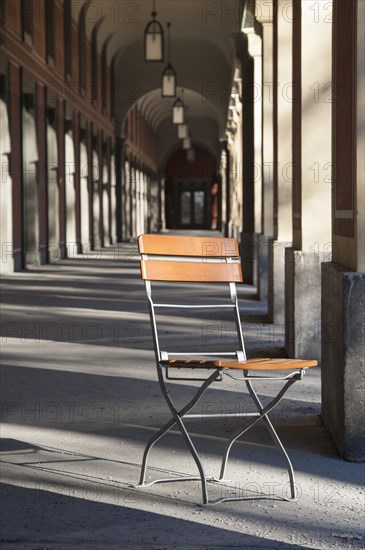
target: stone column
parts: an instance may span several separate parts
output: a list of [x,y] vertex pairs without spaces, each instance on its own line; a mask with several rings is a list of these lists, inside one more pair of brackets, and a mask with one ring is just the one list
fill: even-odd
[[240,92],[241,88],[241,70],[237,65],[231,94],[230,117],[227,123],[226,132],[227,140],[227,144],[229,151],[229,184],[230,188],[229,199],[229,205],[228,236],[238,239],[241,234],[243,217],[242,210],[243,199],[242,201],[243,185],[242,178],[243,154],[242,109],[241,96]]
[[262,232],[258,240],[258,295],[261,300],[268,300],[269,294],[269,280],[271,280],[271,266],[269,260],[269,247],[274,235],[274,198],[273,175],[274,150],[273,143],[274,132],[273,125],[273,4],[273,0],[256,0],[256,19],[262,24],[262,84],[261,88],[262,124],[262,156],[260,161],[262,181]]
[[79,112],[78,119],[79,134],[80,138],[78,143],[79,151],[79,166],[75,168],[79,170],[80,186],[80,252],[81,254],[88,251],[90,247],[90,221],[89,217],[90,203],[90,177],[89,173],[90,169],[89,154],[89,130],[88,123],[83,116]]
[[103,147],[102,142],[103,138],[102,131],[99,129],[97,132],[97,138],[96,136],[97,143],[98,171],[98,186],[97,191],[99,195],[99,237],[100,247],[104,247],[107,243],[105,241],[105,234],[104,227],[108,224],[108,220],[104,218],[104,196],[103,187],[104,183],[103,162]]
[[275,215],[274,224],[275,234],[270,249],[270,260],[272,264],[272,284],[269,290],[269,318],[275,323],[284,325],[285,321],[285,248],[292,244],[292,125],[292,48],[293,4],[292,0],[274,0],[274,79],[273,86],[274,108],[274,164],[273,168],[275,203]]
[[113,214],[116,218],[116,234],[117,242],[122,242],[124,237],[126,237],[123,230],[125,221],[123,214],[123,195],[122,191],[125,186],[125,181],[123,181],[124,168],[124,139],[117,137],[115,140],[115,192],[116,210]]
[[59,236],[60,258],[66,258],[67,254],[66,239],[66,197],[65,174],[65,101],[58,98],[56,110],[57,109],[56,115],[57,119],[56,125],[57,131],[58,168],[57,177],[58,177],[59,197]]
[[74,175],[75,195],[75,206],[76,228],[76,249],[78,254],[82,254],[81,235],[81,199],[80,176],[80,115],[78,111],[73,111],[73,135],[74,137],[73,141],[74,145],[75,165]]
[[131,154],[129,163],[130,169],[130,184],[129,193],[130,215],[130,239],[133,239],[135,236],[136,230],[135,232],[136,224],[136,189],[136,161],[135,157]]
[[333,251],[333,261],[322,264],[322,417],[325,425],[331,433],[342,456],[347,460],[365,461],[365,425],[364,421],[365,401],[365,362],[364,358],[365,340],[365,188],[365,141],[364,137],[365,117],[365,85],[364,62],[365,40],[365,3],[361,0],[334,0],[333,25],[333,59],[335,90],[333,105],[333,157],[335,172],[333,184],[333,225],[332,229]]
[[285,316],[286,331],[285,338],[286,349],[289,356],[320,359],[321,285],[321,262],[331,258],[331,110],[332,94],[331,47],[331,26],[328,10],[331,3],[321,0],[315,3],[316,11],[308,0],[293,5],[293,218],[293,247],[285,250],[285,275],[286,279]]
[[92,146],[93,142],[93,123],[86,120],[86,137],[87,159],[87,176],[88,198],[88,208],[89,214],[88,218],[89,224],[89,241],[91,250],[95,250],[94,227],[94,221],[93,202],[94,198],[93,179],[93,150]]
[[157,176],[158,188],[158,214],[157,231],[161,233],[162,227],[162,177],[160,173],[159,172]]
[[38,161],[37,173],[38,183],[39,205],[39,260],[42,265],[48,263],[48,234],[47,211],[47,176],[47,164],[46,111],[46,88],[41,82],[36,82],[36,111],[37,129]]
[[227,140],[227,163],[226,167],[227,171],[227,190],[226,195],[227,199],[227,224],[226,237],[235,237],[234,232],[234,224],[232,220],[234,216],[234,210],[233,206],[234,198],[235,182],[233,178],[236,178],[237,166],[235,162],[234,147],[234,136],[236,129],[233,124],[230,130],[226,132]]
[[254,266],[253,262],[254,256],[254,179],[255,172],[254,161],[254,62],[248,51],[248,37],[243,33],[240,51],[241,56],[242,76],[242,113],[241,117],[242,121],[242,187],[243,191],[242,212],[241,255],[243,280],[248,284],[253,284],[254,280],[253,272]]
[[[11,92],[9,95],[9,108],[10,130],[11,147],[10,164],[10,173],[12,180],[12,203],[13,207],[12,211],[13,229],[13,253],[14,271],[19,271],[25,267],[25,250],[23,237],[24,225],[22,208],[24,199],[23,195],[22,178],[22,135],[21,126],[22,122],[21,117],[21,98],[22,80],[20,68],[10,60],[9,65],[9,85]],[[15,219],[18,222],[14,223]]]
[[9,118],[9,112],[11,108],[11,103],[6,100],[6,96],[11,96],[8,78],[8,60],[4,55],[0,60],[0,118],[1,122],[0,145],[1,176],[0,189],[1,194],[0,207],[0,235],[1,247],[0,270],[0,274],[13,272],[14,268],[13,253],[13,236],[12,195],[13,185],[11,173],[11,154],[12,150],[11,139],[11,122]]
[[101,225],[100,227],[101,217],[101,202],[100,183],[101,173],[99,149],[98,145],[99,141],[100,131],[97,126],[93,122],[93,131],[91,135],[92,143],[91,147],[92,171],[92,179],[93,199],[92,203],[93,217],[93,222],[92,226],[94,243],[93,249],[98,250],[102,246]]
[[107,136],[106,139],[106,152],[105,150],[106,162],[107,177],[108,185],[108,236],[110,245],[115,243],[116,224],[115,211],[115,199],[113,182],[114,172],[112,168],[111,136]]
[[161,181],[161,188],[160,186],[161,192],[161,230],[162,232],[166,231],[166,217],[165,198],[166,178],[167,177],[163,174],[164,175],[159,175],[159,181]]
[[[27,75],[22,72],[22,97],[23,101],[22,122],[22,155],[23,179],[22,177],[23,189],[24,242],[26,266],[39,263],[39,205],[38,174],[39,156],[38,149],[35,99],[35,83],[31,75]],[[58,253],[58,248],[56,244],[56,256]]]
[[251,17],[247,17],[244,25],[243,32],[248,36],[248,52],[253,60],[253,120],[254,125],[253,129],[254,151],[254,222],[253,245],[253,283],[258,289],[259,285],[258,251],[259,247],[259,239],[262,232],[262,172],[261,168],[262,158],[262,40],[261,36],[262,30],[261,25],[254,18],[254,13]]
[[223,206],[224,210],[222,229],[224,230],[224,236],[227,237],[229,236],[230,207],[230,153],[228,145],[228,131],[225,135],[226,139],[222,143],[221,163],[222,177],[222,182],[224,186],[223,192],[224,202]]

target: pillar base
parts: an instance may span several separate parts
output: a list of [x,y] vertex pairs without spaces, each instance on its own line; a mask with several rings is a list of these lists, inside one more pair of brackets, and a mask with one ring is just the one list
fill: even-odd
[[365,461],[365,426],[364,419],[365,403],[365,391],[364,387],[365,373],[364,345],[365,335],[365,273],[349,272],[343,267],[334,263],[323,263],[322,269],[322,418],[325,425],[331,434],[342,457],[347,460],[357,462]]
[[321,354],[320,332],[321,324],[321,258],[325,254],[321,252],[301,251],[290,248],[285,248],[285,347],[288,357],[320,360]]

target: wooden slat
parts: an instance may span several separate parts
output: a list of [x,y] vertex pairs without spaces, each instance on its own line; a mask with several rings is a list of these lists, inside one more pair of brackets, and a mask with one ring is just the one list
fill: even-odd
[[154,281],[204,282],[242,282],[241,264],[237,263],[222,263],[192,262],[184,262],[149,260],[141,260],[141,271],[142,279]]
[[293,370],[314,367],[318,364],[316,360],[307,360],[278,358],[272,359],[266,358],[257,358],[239,362],[221,360],[201,360],[173,360],[163,361],[162,364],[166,366],[184,368],[204,368],[208,369],[217,368],[221,368],[262,371]]
[[183,236],[153,235],[146,234],[138,236],[138,242],[139,252],[143,254],[183,256],[219,257],[238,257],[239,253],[238,244],[236,239],[230,238],[190,237]]

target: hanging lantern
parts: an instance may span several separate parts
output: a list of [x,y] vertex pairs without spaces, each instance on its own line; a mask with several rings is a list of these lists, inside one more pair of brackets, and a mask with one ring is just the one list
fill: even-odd
[[153,10],[151,14],[153,18],[147,25],[144,32],[144,42],[145,62],[162,62],[164,58],[164,36],[163,29],[161,25],[156,19],[157,13],[155,9],[155,0],[153,2]]
[[162,97],[176,97],[176,75],[175,71],[169,63],[162,73],[162,82],[161,86],[162,90]]
[[176,124],[183,124],[185,119],[185,106],[183,101],[179,98],[177,98],[174,103],[173,106],[173,123]]
[[178,128],[178,138],[180,139],[184,139],[188,137],[189,137],[189,131],[188,124],[184,123],[185,124],[179,124],[177,128]]
[[189,135],[188,137],[183,139],[183,149],[185,150],[189,150],[191,147],[191,139]]
[[192,148],[191,148],[187,150],[187,158],[188,162],[192,163],[195,162],[196,158],[195,150]]
[[171,63],[170,56],[171,52],[170,37],[170,30],[171,24],[167,22],[168,32],[168,64],[165,68],[162,73],[161,81],[162,97],[176,97],[176,86],[177,80],[176,73]]

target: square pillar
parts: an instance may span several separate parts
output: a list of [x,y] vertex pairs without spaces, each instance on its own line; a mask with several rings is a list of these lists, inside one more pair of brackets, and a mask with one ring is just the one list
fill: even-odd
[[364,356],[365,342],[365,175],[365,140],[364,136],[365,118],[365,77],[363,65],[363,53],[365,49],[365,3],[361,0],[334,0],[333,25],[333,62],[336,99],[333,103],[333,135],[332,146],[336,177],[333,182],[332,203],[333,224],[332,229],[333,253],[332,261],[322,265],[322,419],[333,438],[342,457],[348,460],[361,462],[365,460],[365,425],[364,421],[365,405],[365,360]]
[[57,121],[56,125],[57,131],[58,165],[58,174],[57,172],[59,191],[59,244],[60,248],[59,252],[60,258],[66,258],[67,254],[66,239],[66,197],[65,174],[65,101],[62,99],[58,99],[57,104]]
[[256,0],[256,18],[261,25],[262,33],[262,80],[261,84],[262,132],[262,144],[260,161],[262,182],[262,231],[258,238],[258,295],[261,300],[268,300],[270,286],[272,279],[272,263],[270,263],[270,248],[274,233],[274,183],[273,179],[274,157],[274,128],[273,124],[274,107],[273,84],[274,79],[273,50],[273,0],[267,1]]
[[48,235],[47,212],[47,176],[47,145],[46,112],[46,87],[38,81],[36,84],[36,108],[37,130],[37,140],[39,160],[38,161],[38,171],[37,175],[38,179],[39,211],[39,260],[42,265],[48,262]]
[[262,37],[261,39],[262,29],[261,24],[254,19],[253,13],[251,18],[243,29],[248,38],[248,52],[253,60],[253,137],[254,183],[253,194],[254,208],[253,212],[254,218],[254,229],[252,237],[252,243],[244,243],[246,247],[246,254],[249,255],[248,247],[252,245],[252,282],[258,289],[260,285],[259,268],[259,239],[262,232],[262,126]]
[[13,231],[14,220],[12,215],[13,203],[13,185],[11,171],[11,156],[12,152],[11,133],[11,121],[9,118],[9,111],[11,111],[11,103],[7,97],[7,92],[10,88],[8,78],[9,72],[8,68],[9,64],[8,60],[4,55],[0,62],[0,117],[1,123],[0,146],[1,174],[0,228],[1,244],[0,274],[9,273],[14,272],[14,263],[13,256],[14,252]]
[[[88,199],[88,217],[89,225],[88,229],[90,248],[91,250],[95,250],[94,227],[94,213],[93,204],[94,198],[93,165],[93,123],[89,121],[86,121],[86,137],[87,159],[87,177]],[[83,207],[86,208],[85,204]]]
[[331,53],[331,25],[326,13],[331,2],[318,1],[320,16],[316,16],[309,1],[303,0],[293,5],[293,73],[292,150],[293,160],[292,217],[293,247],[285,250],[285,275],[286,279],[285,300],[286,348],[288,355],[295,357],[321,359],[321,262],[331,260],[331,187],[332,173],[331,156],[331,108],[332,78]]
[[364,351],[365,341],[365,273],[347,271],[345,267],[335,263],[323,263],[322,269],[322,418],[325,425],[330,432],[342,457],[348,460],[361,462],[365,460],[365,425],[364,421],[365,403],[365,393],[364,389],[365,371]]
[[289,0],[274,0],[274,42],[274,76],[273,87],[274,109],[274,164],[273,168],[274,190],[274,239],[270,241],[270,261],[272,265],[272,283],[269,288],[269,318],[276,324],[285,325],[285,249],[292,246],[292,195],[293,175],[292,142],[292,81],[293,77],[292,62],[293,10],[293,2]]
[[82,254],[81,233],[81,192],[80,169],[80,139],[81,141],[80,132],[80,113],[74,110],[73,115],[73,132],[74,140],[73,138],[74,148],[74,161],[75,165],[74,174],[75,196],[75,210],[76,226],[75,230],[76,236],[76,250],[78,254]]
[[241,87],[242,99],[238,104],[236,101],[236,107],[241,115],[242,155],[242,209],[241,213],[242,217],[242,229],[240,237],[240,242],[242,273],[244,282],[248,284],[253,284],[254,280],[253,270],[254,266],[253,246],[254,242],[254,176],[255,172],[254,161],[254,62],[248,51],[248,39],[246,34],[242,32],[236,54],[240,61],[242,74],[242,83]]

